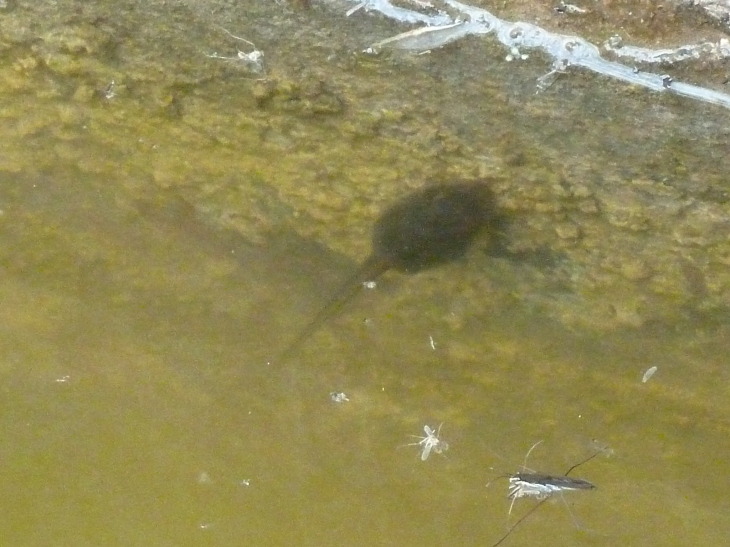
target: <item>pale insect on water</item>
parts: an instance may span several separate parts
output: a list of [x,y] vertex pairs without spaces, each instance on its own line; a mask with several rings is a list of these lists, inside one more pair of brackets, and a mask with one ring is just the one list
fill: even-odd
[[408,446],[421,446],[421,454],[420,458],[423,462],[427,460],[431,452],[439,454],[449,449],[448,443],[439,437],[441,428],[443,424],[441,424],[436,430],[431,428],[429,425],[424,425],[424,431],[426,435],[422,437],[414,436],[413,437],[420,439],[418,442],[409,444]]

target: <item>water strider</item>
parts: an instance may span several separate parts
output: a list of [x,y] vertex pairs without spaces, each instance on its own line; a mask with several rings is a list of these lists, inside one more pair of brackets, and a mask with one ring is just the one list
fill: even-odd
[[477,234],[485,228],[498,232],[501,223],[494,204],[493,193],[486,182],[471,182],[430,185],[403,198],[384,211],[375,223],[372,236],[372,252],[353,275],[335,292],[329,301],[302,330],[278,358],[281,362],[293,356],[309,338],[357,292],[363,283],[374,280],[387,271],[393,269],[401,272],[412,273],[457,259],[463,255]]
[[[597,488],[594,484],[586,480],[567,476],[570,472],[601,454],[605,451],[600,450],[569,468],[564,475],[553,475],[535,472],[526,472],[526,466],[527,459],[534,448],[543,441],[539,441],[531,447],[526,456],[522,472],[505,475],[509,481],[509,489],[508,498],[511,502],[508,514],[510,514],[516,500],[523,497],[533,497],[539,501],[514,524],[507,531],[492,547],[496,547],[506,540],[509,535],[540,506],[549,498],[557,494],[562,497],[562,493],[566,491],[593,490]],[[566,502],[566,508],[570,511]]]

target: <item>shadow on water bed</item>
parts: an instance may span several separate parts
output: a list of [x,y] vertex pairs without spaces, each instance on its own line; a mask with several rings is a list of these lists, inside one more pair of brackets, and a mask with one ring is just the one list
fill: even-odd
[[[68,2],[62,6],[18,1],[0,14],[3,151],[0,155],[0,367],[3,395],[0,495],[9,501],[0,536],[17,545],[398,545],[402,546],[491,545],[507,530],[508,490],[484,486],[491,477],[518,470],[530,445],[544,440],[529,464],[542,473],[560,473],[585,457],[594,438],[615,452],[581,470],[581,477],[598,487],[593,495],[569,500],[583,530],[573,528],[562,504],[545,503],[505,544],[722,546],[730,533],[729,505],[722,477],[730,471],[720,455],[728,452],[728,248],[727,113],[627,87],[579,72],[557,79],[548,93],[534,94],[535,81],[548,66],[538,55],[514,64],[489,40],[467,40],[424,55],[362,56],[362,46],[395,34],[393,22],[363,13],[344,18],[339,2],[316,2],[306,11],[276,3],[181,2],[161,4]],[[267,365],[370,250],[370,232],[380,212],[431,180],[479,180],[493,177],[496,205],[510,216],[505,250],[533,261],[494,257],[479,237],[460,260],[410,276],[388,275],[320,329],[292,363]],[[247,39],[263,52],[265,73],[207,55],[235,56],[238,46],[219,26]],[[439,434],[451,448],[422,462],[410,436],[441,425]]]
[[361,264],[355,273],[340,286],[325,305],[276,359],[276,363],[282,363],[295,356],[304,343],[330,318],[367,284],[374,284],[382,274],[392,269],[406,273],[414,273],[462,258],[469,246],[479,233],[489,231],[490,246],[496,246],[504,223],[496,209],[489,181],[477,181],[468,183],[429,184],[388,207],[378,218],[373,229],[371,253]]

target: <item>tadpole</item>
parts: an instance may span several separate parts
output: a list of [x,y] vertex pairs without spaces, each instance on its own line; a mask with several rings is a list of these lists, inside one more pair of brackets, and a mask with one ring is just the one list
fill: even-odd
[[327,303],[299,333],[280,355],[278,360],[282,362],[293,356],[301,347],[327,320],[338,312],[357,292],[365,282],[375,280],[385,272],[392,269],[409,274],[452,261],[462,256],[478,233],[484,229],[498,231],[501,223],[495,206],[492,192],[486,182],[464,182],[447,184],[429,185],[404,197],[385,210],[377,220],[372,233],[372,253],[348,280],[344,282]]

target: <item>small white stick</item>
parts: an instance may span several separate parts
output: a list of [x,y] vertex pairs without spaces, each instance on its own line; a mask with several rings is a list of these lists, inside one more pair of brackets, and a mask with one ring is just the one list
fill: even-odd
[[642,379],[642,383],[646,383],[656,372],[659,368],[657,366],[653,366],[648,369],[647,369],[643,375]]

